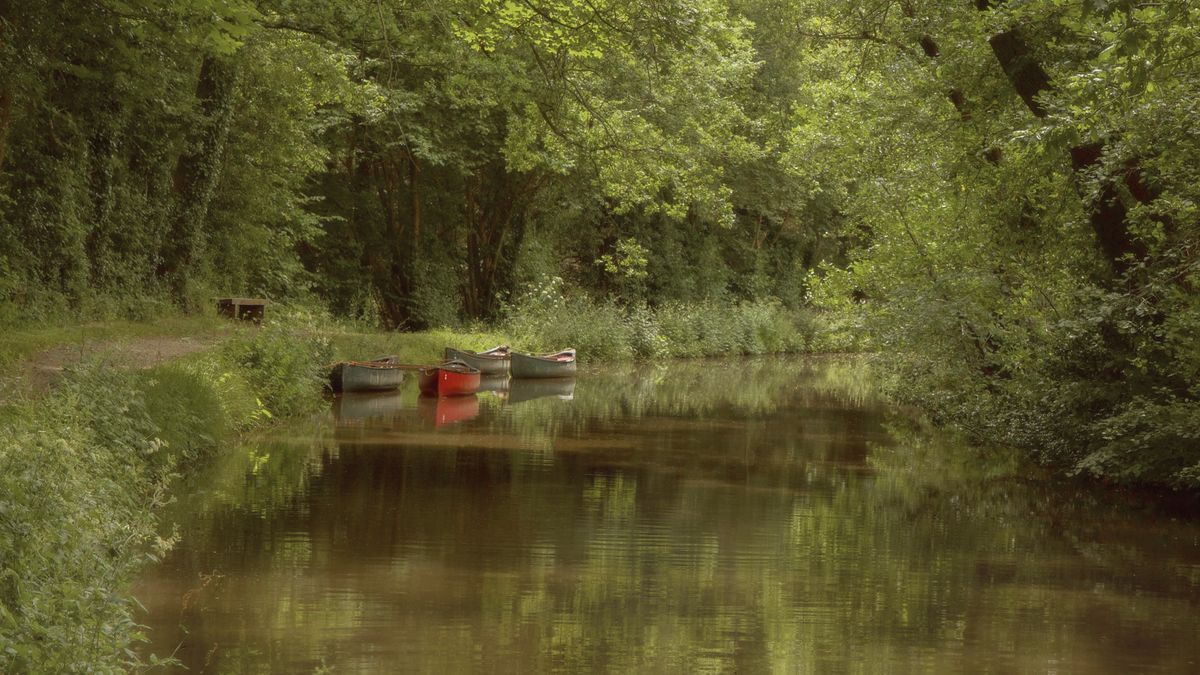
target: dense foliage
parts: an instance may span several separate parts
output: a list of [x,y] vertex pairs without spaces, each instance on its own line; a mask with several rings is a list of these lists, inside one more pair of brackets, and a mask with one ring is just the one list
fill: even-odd
[[377,318],[390,328],[453,325],[466,318],[492,319],[523,285],[561,276],[596,297],[617,296],[626,304],[779,297],[793,307],[803,300],[802,274],[795,261],[827,254],[822,227],[799,216],[816,207],[779,165],[786,113],[775,109],[760,85],[751,25],[721,2],[366,2],[320,3],[303,0],[104,1],[77,6],[2,6],[0,17],[0,280],[3,318],[151,314],[165,301],[194,305],[217,293],[319,298],[343,314]]
[[895,391],[983,438],[1027,447],[1049,462],[1119,480],[1145,480],[1195,486],[1200,475],[1200,309],[1197,210],[1200,152],[1194,130],[1200,86],[1200,33],[1195,3],[980,3],[975,4],[798,3],[792,8],[813,46],[803,56],[807,108],[794,128],[793,163],[833,193],[865,240],[845,267],[824,269],[815,302],[859,317],[868,340],[896,367]]
[[[0,322],[72,317],[155,315],[165,306],[205,304],[213,294],[257,294],[322,302],[338,314],[405,329],[499,320],[531,342],[582,335],[592,350],[617,356],[771,351],[812,344],[797,316],[822,316],[825,346],[867,348],[887,354],[897,393],[984,438],[1017,444],[1067,468],[1120,479],[1195,485],[1200,479],[1200,295],[1196,291],[1200,21],[1194,3],[872,0],[515,0],[511,1],[99,0],[88,3],[1,3],[0,21]],[[530,302],[551,287],[558,303]]]

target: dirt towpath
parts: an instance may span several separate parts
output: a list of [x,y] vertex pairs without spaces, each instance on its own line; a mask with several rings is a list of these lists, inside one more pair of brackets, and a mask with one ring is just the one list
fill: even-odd
[[11,373],[0,378],[0,404],[21,397],[35,397],[44,394],[60,380],[67,369],[87,359],[102,358],[114,367],[140,369],[147,368],[210,348],[230,335],[231,331],[195,336],[153,336],[95,340],[84,340],[75,343],[60,345],[34,354],[15,365]]

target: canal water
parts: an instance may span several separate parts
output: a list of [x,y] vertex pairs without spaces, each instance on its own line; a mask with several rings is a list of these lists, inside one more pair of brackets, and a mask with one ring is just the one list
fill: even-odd
[[420,400],[412,383],[396,394],[339,398],[324,415],[287,425],[223,454],[190,480],[172,513],[179,541],[164,561],[148,569],[135,587],[149,639],[142,653],[173,657],[195,673],[333,672],[764,672],[1183,673],[1200,671],[1200,530],[1196,519],[1131,496],[1049,479],[1005,452],[976,450],[890,409],[872,396],[869,372],[845,361],[768,360],[673,363],[668,368],[592,370],[572,382],[486,383],[492,391],[459,400]]

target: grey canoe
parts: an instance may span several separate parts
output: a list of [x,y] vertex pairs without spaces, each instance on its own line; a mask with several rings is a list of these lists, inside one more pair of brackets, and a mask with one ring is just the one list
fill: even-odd
[[496,374],[507,374],[509,369],[509,348],[506,344],[481,352],[475,352],[446,347],[444,351],[444,360],[449,361],[460,360],[485,375]]
[[388,391],[397,389],[403,383],[406,367],[397,363],[397,357],[383,357],[369,361],[346,361],[335,364],[330,374],[331,388],[336,392],[355,392]]
[[548,378],[573,377],[576,373],[576,353],[574,348],[551,354],[541,355],[532,355],[513,352],[511,356],[511,371],[513,378]]

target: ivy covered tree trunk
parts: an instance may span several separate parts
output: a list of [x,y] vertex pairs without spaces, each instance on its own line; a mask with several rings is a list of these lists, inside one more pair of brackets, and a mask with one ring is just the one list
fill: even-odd
[[92,221],[88,239],[88,250],[93,283],[107,288],[114,280],[112,276],[114,253],[112,243],[114,229],[113,214],[116,208],[116,175],[123,119],[117,104],[110,104],[101,112],[93,133],[88,142],[89,172],[88,179],[92,202]]
[[237,77],[236,63],[228,58],[208,55],[202,61],[197,88],[200,121],[192,146],[177,162],[173,176],[176,203],[162,261],[159,270],[159,276],[166,279],[181,301],[195,267],[202,255],[208,209],[219,181],[226,141],[235,110],[235,93]]

